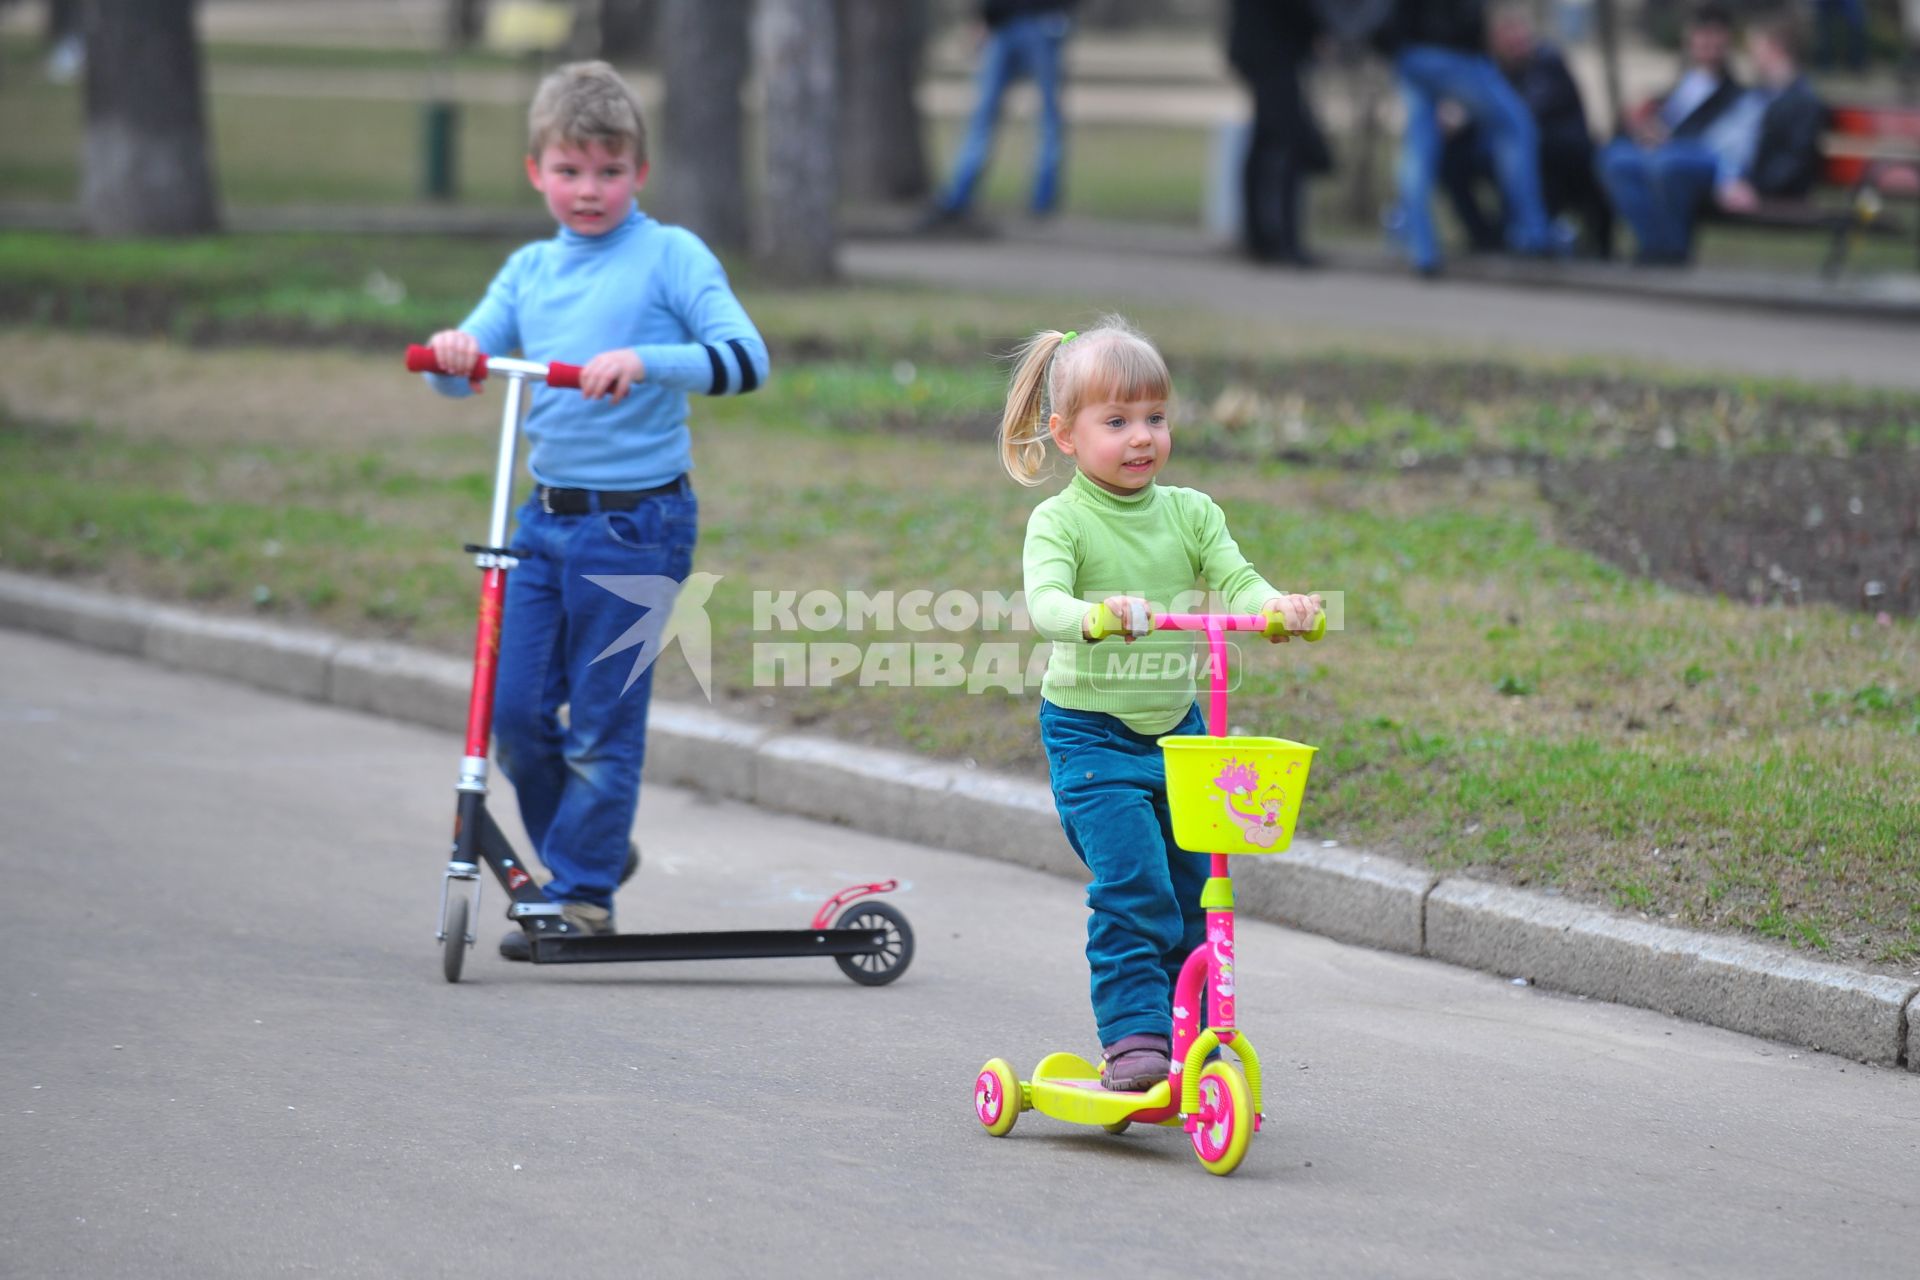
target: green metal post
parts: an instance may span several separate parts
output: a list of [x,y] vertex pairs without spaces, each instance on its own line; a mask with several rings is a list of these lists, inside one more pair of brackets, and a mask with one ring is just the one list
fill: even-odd
[[437,200],[453,200],[457,193],[457,179],[455,161],[458,132],[458,105],[445,100],[433,100],[423,104],[422,155],[422,191],[427,198]]

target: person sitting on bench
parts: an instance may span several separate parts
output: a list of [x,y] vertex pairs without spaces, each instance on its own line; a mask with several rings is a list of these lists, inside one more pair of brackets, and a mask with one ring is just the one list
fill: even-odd
[[1637,262],[1654,265],[1679,265],[1691,260],[1695,225],[1702,214],[1714,210],[1740,215],[1758,210],[1763,200],[1804,196],[1813,186],[1820,172],[1820,139],[1827,111],[1799,70],[1800,31],[1796,20],[1785,12],[1758,18],[1749,25],[1747,47],[1759,83],[1696,138],[1676,139],[1648,149],[1620,139],[1604,150],[1599,161],[1601,177],[1617,212],[1632,227],[1638,244]]
[[1623,126],[1624,136],[1645,149],[1679,139],[1699,138],[1745,91],[1732,70],[1731,57],[1735,35],[1731,8],[1717,0],[1707,0],[1691,10],[1682,39],[1686,67],[1672,89],[1665,95],[1648,101],[1629,114]]

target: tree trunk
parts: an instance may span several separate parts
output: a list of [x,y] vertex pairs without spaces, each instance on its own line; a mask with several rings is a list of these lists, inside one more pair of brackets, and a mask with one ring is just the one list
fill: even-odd
[[764,94],[763,129],[765,141],[764,179],[755,231],[755,255],[772,276],[793,283],[829,280],[835,272],[837,171],[834,0],[760,0],[755,27],[756,62]]
[[744,248],[748,239],[744,174],[742,89],[749,67],[748,32],[751,0],[663,0],[658,37],[665,88],[658,159],[667,198],[661,212],[670,220],[689,227],[715,248]]
[[929,192],[929,174],[922,139],[922,121],[915,96],[927,27],[926,0],[838,0],[841,133],[841,181],[844,194],[855,201],[900,203],[923,200]]
[[194,23],[193,0],[89,0],[84,9],[86,57],[83,171],[80,197],[85,223],[96,235],[189,234],[217,230],[218,214]]
[[1610,132],[1621,128],[1624,117],[1619,50],[1620,23],[1615,0],[1596,0],[1597,34],[1603,61],[1604,79],[1610,127]]
[[599,46],[597,56],[610,61],[636,62],[650,60],[655,46],[655,34],[660,6],[657,0],[592,0],[598,7]]
[[482,26],[484,0],[447,0],[445,15],[445,36],[447,48],[454,50],[463,50],[471,47],[480,37]]

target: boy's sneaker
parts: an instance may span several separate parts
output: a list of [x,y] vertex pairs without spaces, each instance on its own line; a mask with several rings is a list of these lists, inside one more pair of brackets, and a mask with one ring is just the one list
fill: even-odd
[[613,913],[611,909],[584,902],[569,901],[561,903],[561,915],[566,922],[581,933],[590,936],[610,935],[616,932],[613,921]]
[[1167,1037],[1149,1034],[1137,1034],[1124,1037],[1103,1049],[1101,1079],[1103,1088],[1117,1092],[1142,1092],[1166,1080],[1170,1071],[1170,1042]]
[[[612,912],[608,909],[581,902],[566,902],[561,904],[561,916],[573,930],[588,936],[609,935],[615,933]],[[532,938],[524,928],[513,928],[501,937],[499,952],[505,960],[526,962],[532,959]]]
[[[561,916],[572,928],[591,937],[616,933],[611,910],[583,902],[566,902],[561,904]],[[504,959],[523,962],[531,961],[532,941],[525,928],[513,928],[504,935],[499,944],[499,952]],[[637,844],[630,844],[628,861],[619,881],[624,884],[640,866],[640,854]]]

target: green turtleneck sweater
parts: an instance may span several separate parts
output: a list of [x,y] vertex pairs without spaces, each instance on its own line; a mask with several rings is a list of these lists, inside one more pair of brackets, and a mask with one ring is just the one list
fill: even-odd
[[1147,599],[1154,612],[1203,610],[1200,585],[1224,598],[1231,612],[1255,613],[1278,592],[1247,562],[1228,530],[1221,507],[1197,490],[1152,484],[1138,494],[1124,497],[1108,492],[1076,471],[1067,488],[1036,506],[1029,519],[1024,549],[1025,601],[1035,630],[1054,642],[1041,694],[1063,708],[1111,713],[1139,734],[1162,734],[1177,726],[1195,699],[1196,636],[1186,632],[1155,633],[1126,645],[1118,636],[1093,645],[1084,639],[1082,625],[1089,606],[1117,594]]

